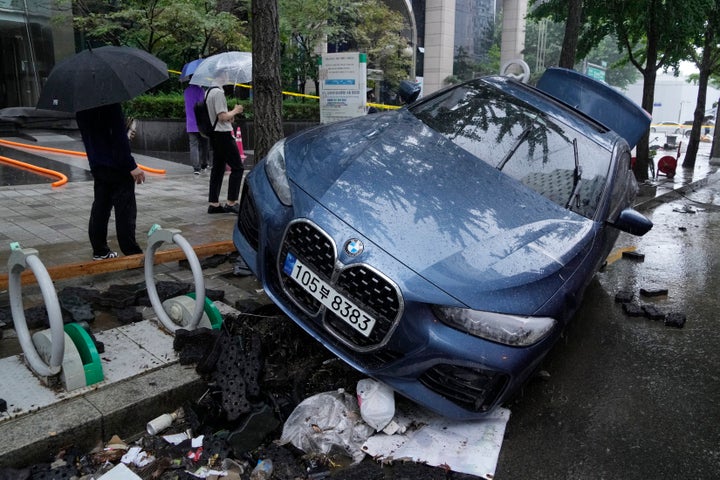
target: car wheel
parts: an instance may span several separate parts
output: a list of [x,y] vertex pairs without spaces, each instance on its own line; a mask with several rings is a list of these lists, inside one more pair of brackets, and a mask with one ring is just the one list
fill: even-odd
[[651,127],[650,130],[650,132],[654,133],[656,132],[656,128],[655,127]]

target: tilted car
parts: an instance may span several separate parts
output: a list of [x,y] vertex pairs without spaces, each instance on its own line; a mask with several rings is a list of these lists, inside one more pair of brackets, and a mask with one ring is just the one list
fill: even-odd
[[630,149],[649,126],[649,116],[602,84],[560,69],[544,83],[549,92],[567,83],[565,100],[589,112],[599,105],[598,115],[626,130],[627,141],[613,130],[541,90],[500,75],[478,79],[440,91],[399,110],[311,128],[278,142],[250,173],[243,189],[234,243],[271,298],[290,318],[349,365],[431,410],[452,418],[477,419],[509,399],[534,372],[582,301],[582,293],[611,250],[620,230],[641,235],[653,224],[630,207],[638,187],[630,167]]

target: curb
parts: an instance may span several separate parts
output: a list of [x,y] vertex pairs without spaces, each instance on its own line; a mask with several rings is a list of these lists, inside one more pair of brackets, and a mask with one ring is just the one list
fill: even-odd
[[51,461],[54,453],[70,445],[89,451],[116,434],[126,440],[145,430],[147,422],[175,407],[178,398],[198,398],[206,389],[205,383],[195,371],[194,366],[185,366],[175,363],[132,378],[56,404],[4,422],[0,426],[0,467],[15,467]]

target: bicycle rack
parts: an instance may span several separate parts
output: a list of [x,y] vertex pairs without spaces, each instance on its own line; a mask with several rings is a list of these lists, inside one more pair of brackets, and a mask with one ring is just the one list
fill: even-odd
[[[25,361],[34,372],[48,385],[58,378],[68,392],[103,380],[102,365],[96,348],[89,335],[83,328],[76,324],[63,325],[63,318],[55,289],[47,270],[39,259],[37,250],[29,248],[24,249],[15,241],[11,246],[11,254],[8,260],[9,280],[9,295],[14,326],[24,354]],[[41,291],[48,316],[50,328],[30,335],[23,308],[21,273],[29,267],[36,279]]]
[[[218,310],[205,296],[205,285],[201,267],[197,256],[192,248],[177,229],[163,229],[160,225],[154,224],[148,232],[148,247],[145,254],[144,270],[148,296],[158,318],[164,327],[172,333],[181,328],[193,330],[200,326],[218,328],[222,320]],[[177,244],[185,254],[191,268],[195,285],[195,291],[191,294],[161,301],[158,294],[154,278],[154,257],[157,250],[165,242]],[[190,306],[194,302],[194,308],[190,312]]]

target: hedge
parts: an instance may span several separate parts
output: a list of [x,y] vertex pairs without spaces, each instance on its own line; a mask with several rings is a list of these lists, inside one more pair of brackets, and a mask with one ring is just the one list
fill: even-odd
[[[124,103],[123,106],[126,116],[141,119],[156,119],[160,118],[173,119],[185,119],[183,94],[145,94],[137,97]],[[319,102],[312,100],[304,101],[292,100],[283,100],[282,114],[285,121],[310,121],[319,122]],[[244,107],[244,119],[253,119],[253,108],[251,100],[243,100],[235,101],[231,100],[227,103],[231,106],[240,102]]]

